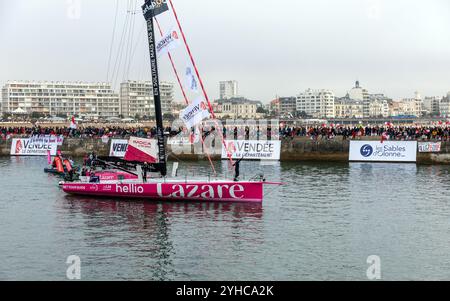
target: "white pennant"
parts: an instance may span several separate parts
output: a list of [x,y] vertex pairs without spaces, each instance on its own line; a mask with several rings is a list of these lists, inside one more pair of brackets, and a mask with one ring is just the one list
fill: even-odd
[[185,76],[186,78],[186,87],[191,91],[197,93],[199,92],[198,87],[198,83],[193,69],[191,65],[189,63],[186,68]]

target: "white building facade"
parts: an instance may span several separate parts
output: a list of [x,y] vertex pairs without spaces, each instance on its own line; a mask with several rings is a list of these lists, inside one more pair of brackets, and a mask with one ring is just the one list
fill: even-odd
[[258,107],[262,107],[262,103],[258,101],[254,101],[246,99],[241,97],[242,98],[235,98],[219,100],[216,100],[214,104],[214,110],[216,113],[215,115],[220,118],[239,119],[258,119],[263,118],[264,114],[257,112]]
[[363,101],[350,99],[348,98],[342,98],[340,99],[336,99],[335,102],[335,110],[336,118],[363,118],[364,110],[364,106]]
[[363,103],[363,117],[370,117],[370,98],[368,90],[365,89],[361,87],[359,81],[356,81],[355,86],[350,90],[348,94],[350,99],[360,101],[364,102]]
[[440,113],[440,104],[443,99],[443,97],[435,96],[431,97],[425,97],[423,101],[423,109],[425,113],[432,115],[439,115]]
[[70,116],[77,115],[89,117],[113,117],[119,115],[119,96],[112,89],[109,83],[60,82],[20,81],[10,81],[2,87],[2,110],[6,113],[12,113],[19,111],[23,111],[28,114],[35,113],[40,113],[44,115],[57,116]]
[[411,98],[406,98],[399,101],[394,101],[390,106],[390,116],[408,116],[421,117],[422,115],[423,110],[422,105],[423,101],[421,99]]
[[229,81],[222,81],[219,83],[220,89],[220,99],[229,99],[238,97],[238,82],[233,80]]
[[155,115],[154,106],[154,101],[152,91],[152,86],[151,82],[147,81],[127,81],[120,84],[120,115],[125,118],[144,117],[144,116],[151,117]]
[[161,82],[160,83],[160,88],[161,100],[162,110],[163,114],[172,114],[172,104],[174,101],[174,84],[170,82],[163,81]]
[[[155,116],[155,110],[152,83],[149,81],[133,81],[129,80],[120,84],[120,116],[133,118],[137,117],[141,118],[145,116],[149,118]],[[161,82],[160,85],[161,102],[163,114],[170,113],[172,112],[172,103],[174,99],[174,87],[173,83],[165,82]]]
[[389,103],[391,100],[387,98],[382,94],[373,94],[375,95],[370,95],[369,110],[369,117],[374,118],[384,117],[383,118],[389,117],[390,113],[389,112]]
[[439,114],[440,116],[449,118],[450,116],[450,91],[447,95],[447,97],[442,98],[440,102],[439,103]]
[[335,118],[335,104],[334,106],[335,97],[333,92],[329,90],[321,89],[323,90],[313,90],[309,89],[304,92],[299,94],[296,101],[296,110],[298,114],[303,112],[316,118]]

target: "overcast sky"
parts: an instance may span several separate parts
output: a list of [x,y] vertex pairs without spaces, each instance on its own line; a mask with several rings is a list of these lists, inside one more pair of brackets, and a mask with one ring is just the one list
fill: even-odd
[[[443,95],[450,91],[450,2],[445,0],[314,0],[173,0],[210,97],[217,98],[219,93],[218,81],[234,79],[239,82],[240,94],[249,98],[266,102],[278,96],[294,96],[307,88],[332,90],[341,97],[353,86],[356,79],[372,93],[384,93],[394,98],[412,97],[416,89],[424,95]],[[108,67],[116,9],[116,0],[0,0],[0,84],[12,79],[105,81],[114,74],[113,82],[119,82],[123,79],[151,79],[143,14],[128,15],[134,26],[126,26],[127,4],[139,8],[144,0],[119,0],[118,16],[111,63]],[[160,61],[161,79],[176,82],[168,60],[166,56]],[[124,35],[122,62],[126,58],[131,62],[129,70],[122,66],[114,68],[118,63],[119,42],[124,28],[129,29]],[[183,72],[188,58],[184,49],[180,47],[173,53],[178,69]],[[165,31],[175,24],[172,13],[167,12],[159,18]],[[181,97],[177,91],[177,100]]]

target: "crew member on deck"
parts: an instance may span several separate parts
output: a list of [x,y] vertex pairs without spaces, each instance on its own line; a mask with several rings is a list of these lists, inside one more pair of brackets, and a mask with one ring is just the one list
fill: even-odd
[[147,172],[149,168],[147,161],[146,163],[145,161],[142,168],[143,178],[144,183],[147,182]]
[[245,157],[242,157],[242,158],[236,161],[233,165],[235,168],[235,172],[234,181],[239,181],[240,171],[240,163],[243,159]]

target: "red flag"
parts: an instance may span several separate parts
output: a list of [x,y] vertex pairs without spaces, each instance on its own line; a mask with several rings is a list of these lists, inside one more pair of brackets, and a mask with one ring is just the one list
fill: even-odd
[[73,116],[71,121],[70,128],[73,129],[77,129],[77,125],[75,119],[75,117]]
[[381,137],[381,143],[382,143],[387,140],[388,140],[388,136],[386,132],[384,132]]

